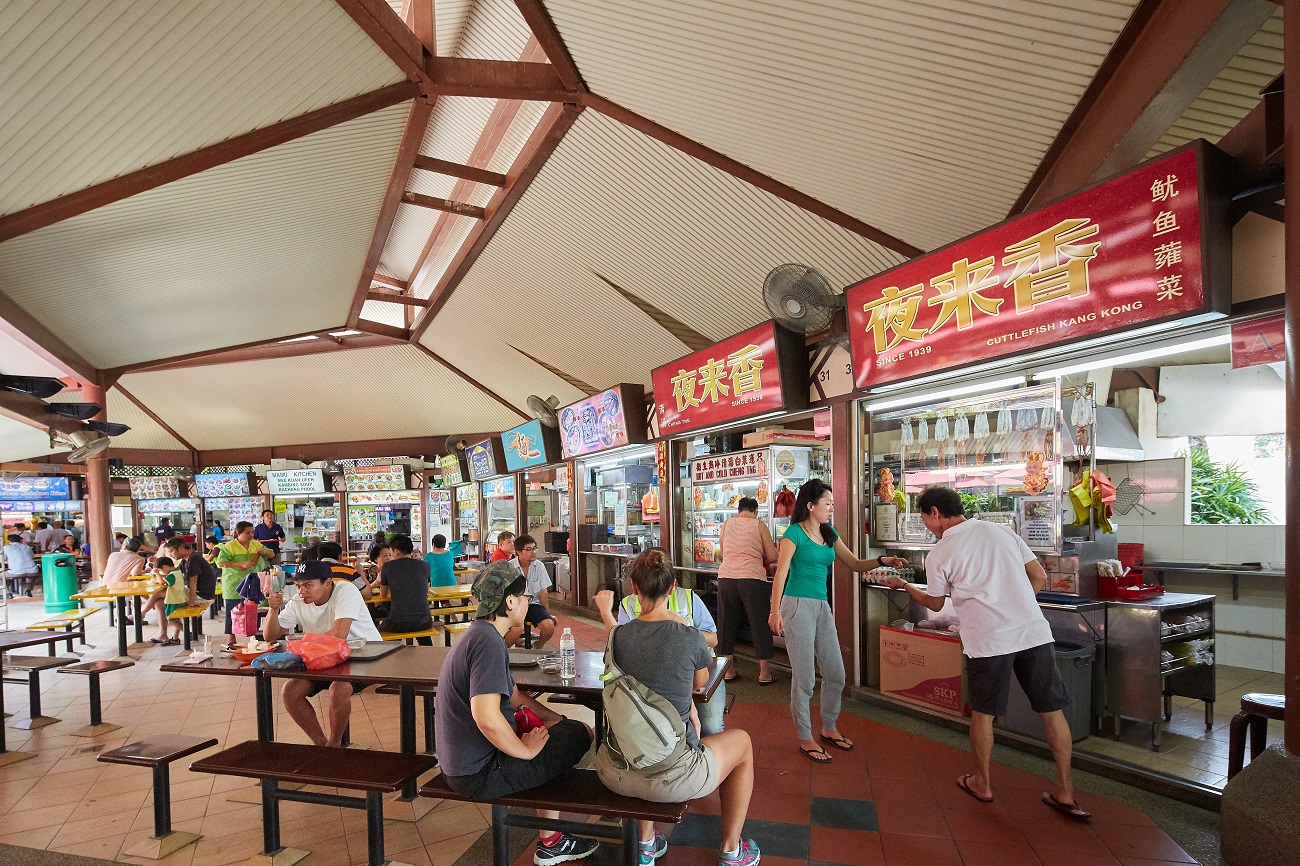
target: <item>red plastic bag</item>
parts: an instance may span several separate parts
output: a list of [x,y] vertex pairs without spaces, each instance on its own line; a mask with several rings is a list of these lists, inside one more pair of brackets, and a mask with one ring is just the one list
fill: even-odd
[[319,670],[333,667],[347,660],[350,656],[350,648],[345,640],[329,635],[306,633],[301,640],[295,640],[287,643],[287,651],[300,656],[308,670]]
[[233,605],[231,612],[231,623],[232,633],[237,636],[255,636],[258,632],[259,621],[258,606],[254,601],[246,600],[240,603],[228,602]]

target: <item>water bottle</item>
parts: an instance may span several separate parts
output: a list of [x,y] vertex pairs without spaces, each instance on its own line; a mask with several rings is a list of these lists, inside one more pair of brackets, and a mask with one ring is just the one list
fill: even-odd
[[576,678],[576,650],[574,638],[570,628],[565,627],[559,641],[560,657],[560,674],[562,679],[570,680]]

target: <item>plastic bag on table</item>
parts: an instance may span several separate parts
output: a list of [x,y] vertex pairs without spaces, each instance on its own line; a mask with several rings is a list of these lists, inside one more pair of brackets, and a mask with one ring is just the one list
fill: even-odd
[[288,651],[301,657],[308,670],[319,670],[336,666],[349,659],[351,650],[346,640],[329,635],[306,633],[302,639],[289,642],[287,646]]
[[281,652],[279,653],[268,653],[258,657],[252,661],[251,667],[263,670],[293,671],[305,669],[304,661],[300,656],[289,652]]

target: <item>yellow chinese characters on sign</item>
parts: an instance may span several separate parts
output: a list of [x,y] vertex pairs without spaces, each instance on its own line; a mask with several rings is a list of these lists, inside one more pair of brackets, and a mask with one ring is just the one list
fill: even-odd
[[974,321],[974,310],[978,309],[988,315],[996,315],[1004,299],[984,297],[979,291],[998,286],[999,279],[992,276],[994,257],[988,257],[972,264],[965,257],[954,263],[952,270],[930,281],[932,286],[938,290],[938,294],[927,301],[930,306],[942,305],[929,333],[934,333],[951,318],[955,317],[957,329],[961,331],[971,327]]
[[698,407],[706,401],[714,403],[727,396],[738,396],[751,392],[761,392],[763,388],[762,375],[764,364],[761,347],[749,344],[726,356],[725,361],[711,358],[697,369],[691,370],[682,369],[671,379],[677,410],[681,411],[689,407]]
[[868,328],[874,337],[875,349],[878,354],[889,351],[904,339],[919,341],[927,335],[926,330],[915,328],[915,320],[918,313],[924,284],[918,284],[905,289],[894,286],[884,288],[881,298],[863,306],[864,311],[870,314]]
[[684,410],[687,406],[698,407],[701,401],[695,397],[697,379],[696,370],[680,370],[671,380],[674,390],[674,395],[678,411]]
[[748,392],[762,390],[761,372],[764,366],[760,346],[749,344],[727,356],[728,372],[730,378],[733,395],[737,397]]
[[1039,304],[1064,298],[1077,298],[1089,293],[1088,263],[1097,253],[1101,242],[1079,243],[1098,234],[1099,226],[1086,219],[1067,219],[1033,236],[1006,248],[1002,262],[1003,266],[1014,265],[1014,270],[1004,285],[1013,287],[1017,313],[1028,312]]

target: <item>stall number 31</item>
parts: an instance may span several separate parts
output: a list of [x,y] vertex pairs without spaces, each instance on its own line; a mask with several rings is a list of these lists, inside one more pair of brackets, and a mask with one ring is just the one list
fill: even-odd
[[[832,376],[832,372],[829,368],[825,368],[818,373],[817,380],[821,382],[828,382]],[[844,364],[844,375],[852,378],[852,367],[851,361]]]

